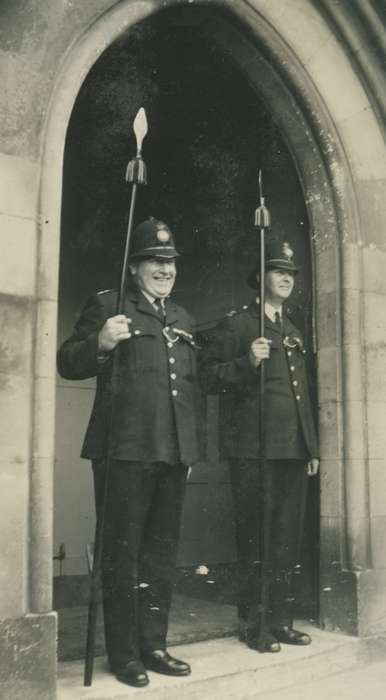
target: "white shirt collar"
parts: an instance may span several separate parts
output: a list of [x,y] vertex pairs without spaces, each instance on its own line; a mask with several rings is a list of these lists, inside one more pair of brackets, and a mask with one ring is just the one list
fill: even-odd
[[[282,319],[282,307],[277,308],[273,306],[268,302],[266,300],[265,305],[265,313],[268,318],[274,323],[275,321],[275,313],[279,313],[281,321]],[[259,299],[257,299],[257,303],[259,303]]]
[[[157,298],[150,294],[146,291],[144,289],[140,289],[141,292],[150,303],[152,305],[156,304],[155,303]],[[161,298],[160,301],[162,307],[164,308],[165,306],[165,299]]]

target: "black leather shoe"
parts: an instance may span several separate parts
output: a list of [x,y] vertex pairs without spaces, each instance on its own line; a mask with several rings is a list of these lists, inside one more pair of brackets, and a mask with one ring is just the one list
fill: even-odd
[[139,660],[134,659],[127,662],[123,667],[112,667],[112,671],[120,682],[136,687],[144,687],[148,685],[149,681],[144,664]]
[[260,652],[261,653],[278,653],[281,649],[279,641],[273,636],[267,632],[263,635],[259,636],[259,635],[248,630],[247,625],[240,625],[238,636],[240,641],[244,642],[250,648]]
[[174,676],[188,676],[191,672],[191,668],[187,663],[172,657],[167,651],[161,650],[153,650],[155,651],[144,653],[142,656],[142,660],[146,669],[154,671],[162,674]]
[[312,641],[310,636],[306,633],[293,629],[289,627],[282,627],[274,630],[274,634],[277,640],[282,643],[286,644],[297,645],[309,645]]
[[266,634],[260,637],[255,637],[252,635],[247,634],[245,641],[248,647],[257,651],[261,653],[276,653],[282,650],[279,642],[276,637],[271,636],[270,634]]

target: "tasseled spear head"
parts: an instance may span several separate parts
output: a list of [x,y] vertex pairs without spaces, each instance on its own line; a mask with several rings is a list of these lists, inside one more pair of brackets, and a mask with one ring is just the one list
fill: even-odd
[[137,147],[137,153],[135,158],[128,162],[125,176],[126,182],[138,184],[147,184],[147,176],[146,165],[141,155],[142,145],[144,139],[147,133],[148,129],[146,114],[144,108],[140,108],[134,120],[133,127],[136,139]]
[[263,195],[262,182],[262,171],[260,168],[259,173],[259,191],[260,205],[255,211],[255,227],[259,229],[265,229],[269,227],[271,223],[271,219],[269,210],[265,205],[265,199]]

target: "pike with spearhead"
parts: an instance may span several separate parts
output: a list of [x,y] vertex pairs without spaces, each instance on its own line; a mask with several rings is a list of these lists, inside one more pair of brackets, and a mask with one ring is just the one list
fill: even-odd
[[[111,403],[108,440],[108,452],[106,462],[102,505],[97,514],[97,520],[91,576],[90,594],[84,674],[84,686],[90,686],[92,682],[95,648],[96,627],[98,607],[101,585],[101,567],[106,508],[107,503],[111,463],[112,429],[116,407],[115,399],[120,379],[119,372],[119,356],[121,347],[118,343],[113,354],[111,376]],[[148,128],[145,110],[141,108],[135,117],[133,126],[137,147],[136,157],[128,163],[125,181],[132,185],[130,206],[120,282],[115,311],[116,315],[123,313],[128,277],[128,262],[138,186],[147,184],[147,178],[146,165],[142,157],[142,144],[147,132]],[[137,595],[136,590],[133,595]]]
[[[267,560],[270,535],[270,522],[267,516],[267,509],[266,505],[267,495],[266,491],[269,486],[267,476],[266,441],[265,412],[265,363],[263,359],[258,367],[259,377],[259,450],[260,467],[262,478],[263,492],[260,501],[260,523],[259,534],[260,566],[259,589],[258,616],[257,625],[260,637],[260,642],[264,651],[266,631],[266,618],[268,602],[268,591],[269,587],[267,567]],[[266,253],[266,239],[271,223],[270,213],[265,204],[265,198],[263,193],[262,171],[260,168],[258,177],[259,191],[259,205],[255,211],[254,225],[258,236],[258,257],[260,261],[259,278],[259,298],[260,302],[259,313],[259,330],[261,339],[265,337],[265,275]]]

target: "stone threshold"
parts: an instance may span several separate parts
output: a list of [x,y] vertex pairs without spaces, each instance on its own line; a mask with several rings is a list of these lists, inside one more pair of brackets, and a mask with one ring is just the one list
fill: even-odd
[[[94,672],[93,685],[89,688],[83,687],[83,663],[79,661],[59,663],[57,700],[122,700],[126,698],[142,698],[146,700],[238,700],[263,697],[266,693],[310,682],[349,670],[369,661],[364,640],[336,633],[323,631],[307,623],[300,622],[298,626],[312,635],[313,643],[307,647],[282,646],[282,651],[277,654],[261,654],[249,649],[234,637],[189,644],[173,647],[172,653],[190,663],[192,667],[192,676],[176,679],[149,672],[150,684],[146,688],[136,689],[120,683],[109,673],[105,657],[96,659]],[[383,643],[381,652],[386,653]]]

